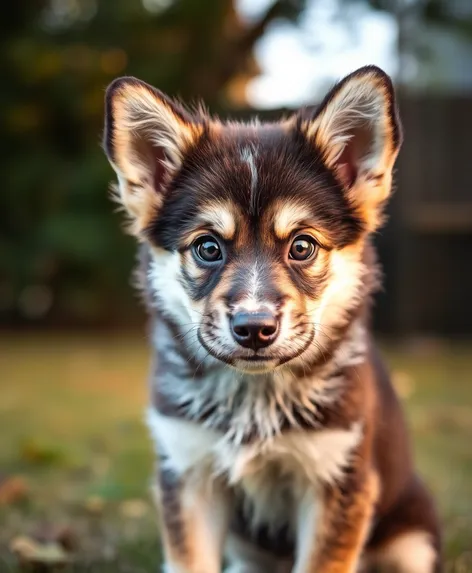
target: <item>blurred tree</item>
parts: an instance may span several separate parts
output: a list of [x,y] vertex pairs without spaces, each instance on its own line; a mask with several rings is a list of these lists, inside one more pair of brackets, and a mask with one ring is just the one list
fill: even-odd
[[395,14],[406,15],[414,13],[421,23],[428,25],[435,24],[448,27],[459,33],[463,33],[467,36],[472,37],[472,6],[469,0],[367,0],[370,5],[375,9],[388,11]]
[[245,105],[243,85],[257,72],[252,55],[254,45],[272,21],[278,18],[297,18],[303,4],[288,0],[275,1],[256,22],[244,22],[239,17],[232,0],[17,0],[4,4],[0,24],[0,62],[2,73],[0,116],[2,135],[0,142],[0,171],[3,188],[0,200],[0,317],[4,323],[15,324],[27,322],[61,324],[121,322],[136,309],[130,302],[129,276],[134,246],[121,232],[106,191],[112,174],[99,148],[103,117],[103,98],[106,85],[116,76],[126,74],[135,75],[186,101],[201,97],[213,109],[224,110],[236,105]]
[[[410,85],[418,87],[426,87],[422,83],[432,87],[437,83],[435,77],[441,67],[456,67],[460,78],[460,67],[466,66],[472,52],[472,2],[468,0],[365,0],[369,6],[376,10],[385,11],[394,15],[398,24],[398,40],[397,45],[400,62],[397,82],[403,87]],[[469,45],[465,51],[459,49],[464,42]],[[422,82],[416,81],[419,73],[424,76]],[[469,86],[470,81],[462,81],[463,85]],[[447,56],[440,52],[448,52]],[[446,77],[451,74],[444,73]]]

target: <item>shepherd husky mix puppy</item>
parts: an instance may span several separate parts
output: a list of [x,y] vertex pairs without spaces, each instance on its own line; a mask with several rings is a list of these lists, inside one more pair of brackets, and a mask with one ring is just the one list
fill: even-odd
[[149,420],[158,458],[157,492],[167,573],[218,573],[225,558],[230,573],[351,573],[378,569],[403,573],[432,573],[440,570],[438,527],[432,502],[413,469],[407,433],[398,401],[369,334],[369,308],[379,277],[370,238],[382,221],[382,209],[391,191],[392,171],[402,138],[390,77],[376,67],[364,67],[345,78],[332,89],[314,114],[306,110],[275,123],[222,122],[199,111],[191,113],[154,88],[132,77],[115,80],[106,93],[105,151],[118,177],[117,198],[129,214],[131,231],[142,244],[142,263],[139,275],[152,319],[153,366]]

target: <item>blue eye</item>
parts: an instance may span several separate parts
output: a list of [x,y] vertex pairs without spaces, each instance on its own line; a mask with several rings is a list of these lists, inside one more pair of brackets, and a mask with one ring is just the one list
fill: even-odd
[[210,236],[205,236],[197,238],[193,245],[193,250],[196,256],[201,260],[208,263],[213,263],[222,260],[222,251],[220,246],[217,240]]
[[318,245],[312,237],[308,235],[300,235],[295,238],[292,243],[289,252],[289,258],[296,261],[305,261],[315,257],[314,256],[317,254],[318,249]]

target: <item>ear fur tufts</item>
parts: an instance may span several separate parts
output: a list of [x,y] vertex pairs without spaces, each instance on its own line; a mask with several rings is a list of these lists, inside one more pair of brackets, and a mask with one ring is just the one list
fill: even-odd
[[338,83],[326,96],[312,118],[300,117],[300,129],[320,154],[327,167],[331,169],[346,192],[350,201],[358,207],[367,223],[367,229],[374,230],[379,224],[381,207],[391,190],[392,171],[402,140],[401,127],[396,106],[394,88],[388,75],[376,66],[365,66],[350,74]]
[[196,142],[203,132],[204,124],[202,120],[189,114],[179,103],[175,102],[153,87],[133,77],[122,77],[113,81],[106,91],[105,106],[105,117],[104,148],[110,162],[117,174],[118,182],[118,192],[113,194],[126,209],[132,221],[131,232],[137,235],[144,230],[161,207],[167,187],[180,168],[187,152]]

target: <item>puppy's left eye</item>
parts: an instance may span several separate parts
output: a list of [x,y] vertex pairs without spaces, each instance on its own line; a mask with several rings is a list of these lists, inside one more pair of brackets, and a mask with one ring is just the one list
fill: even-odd
[[296,261],[305,261],[314,258],[318,250],[318,245],[312,237],[308,235],[298,235],[293,241],[290,248],[289,253],[289,258]]
[[210,236],[204,236],[199,238],[194,242],[193,246],[193,250],[196,257],[203,261],[207,263],[213,263],[222,260],[222,251],[220,246],[217,240]]

